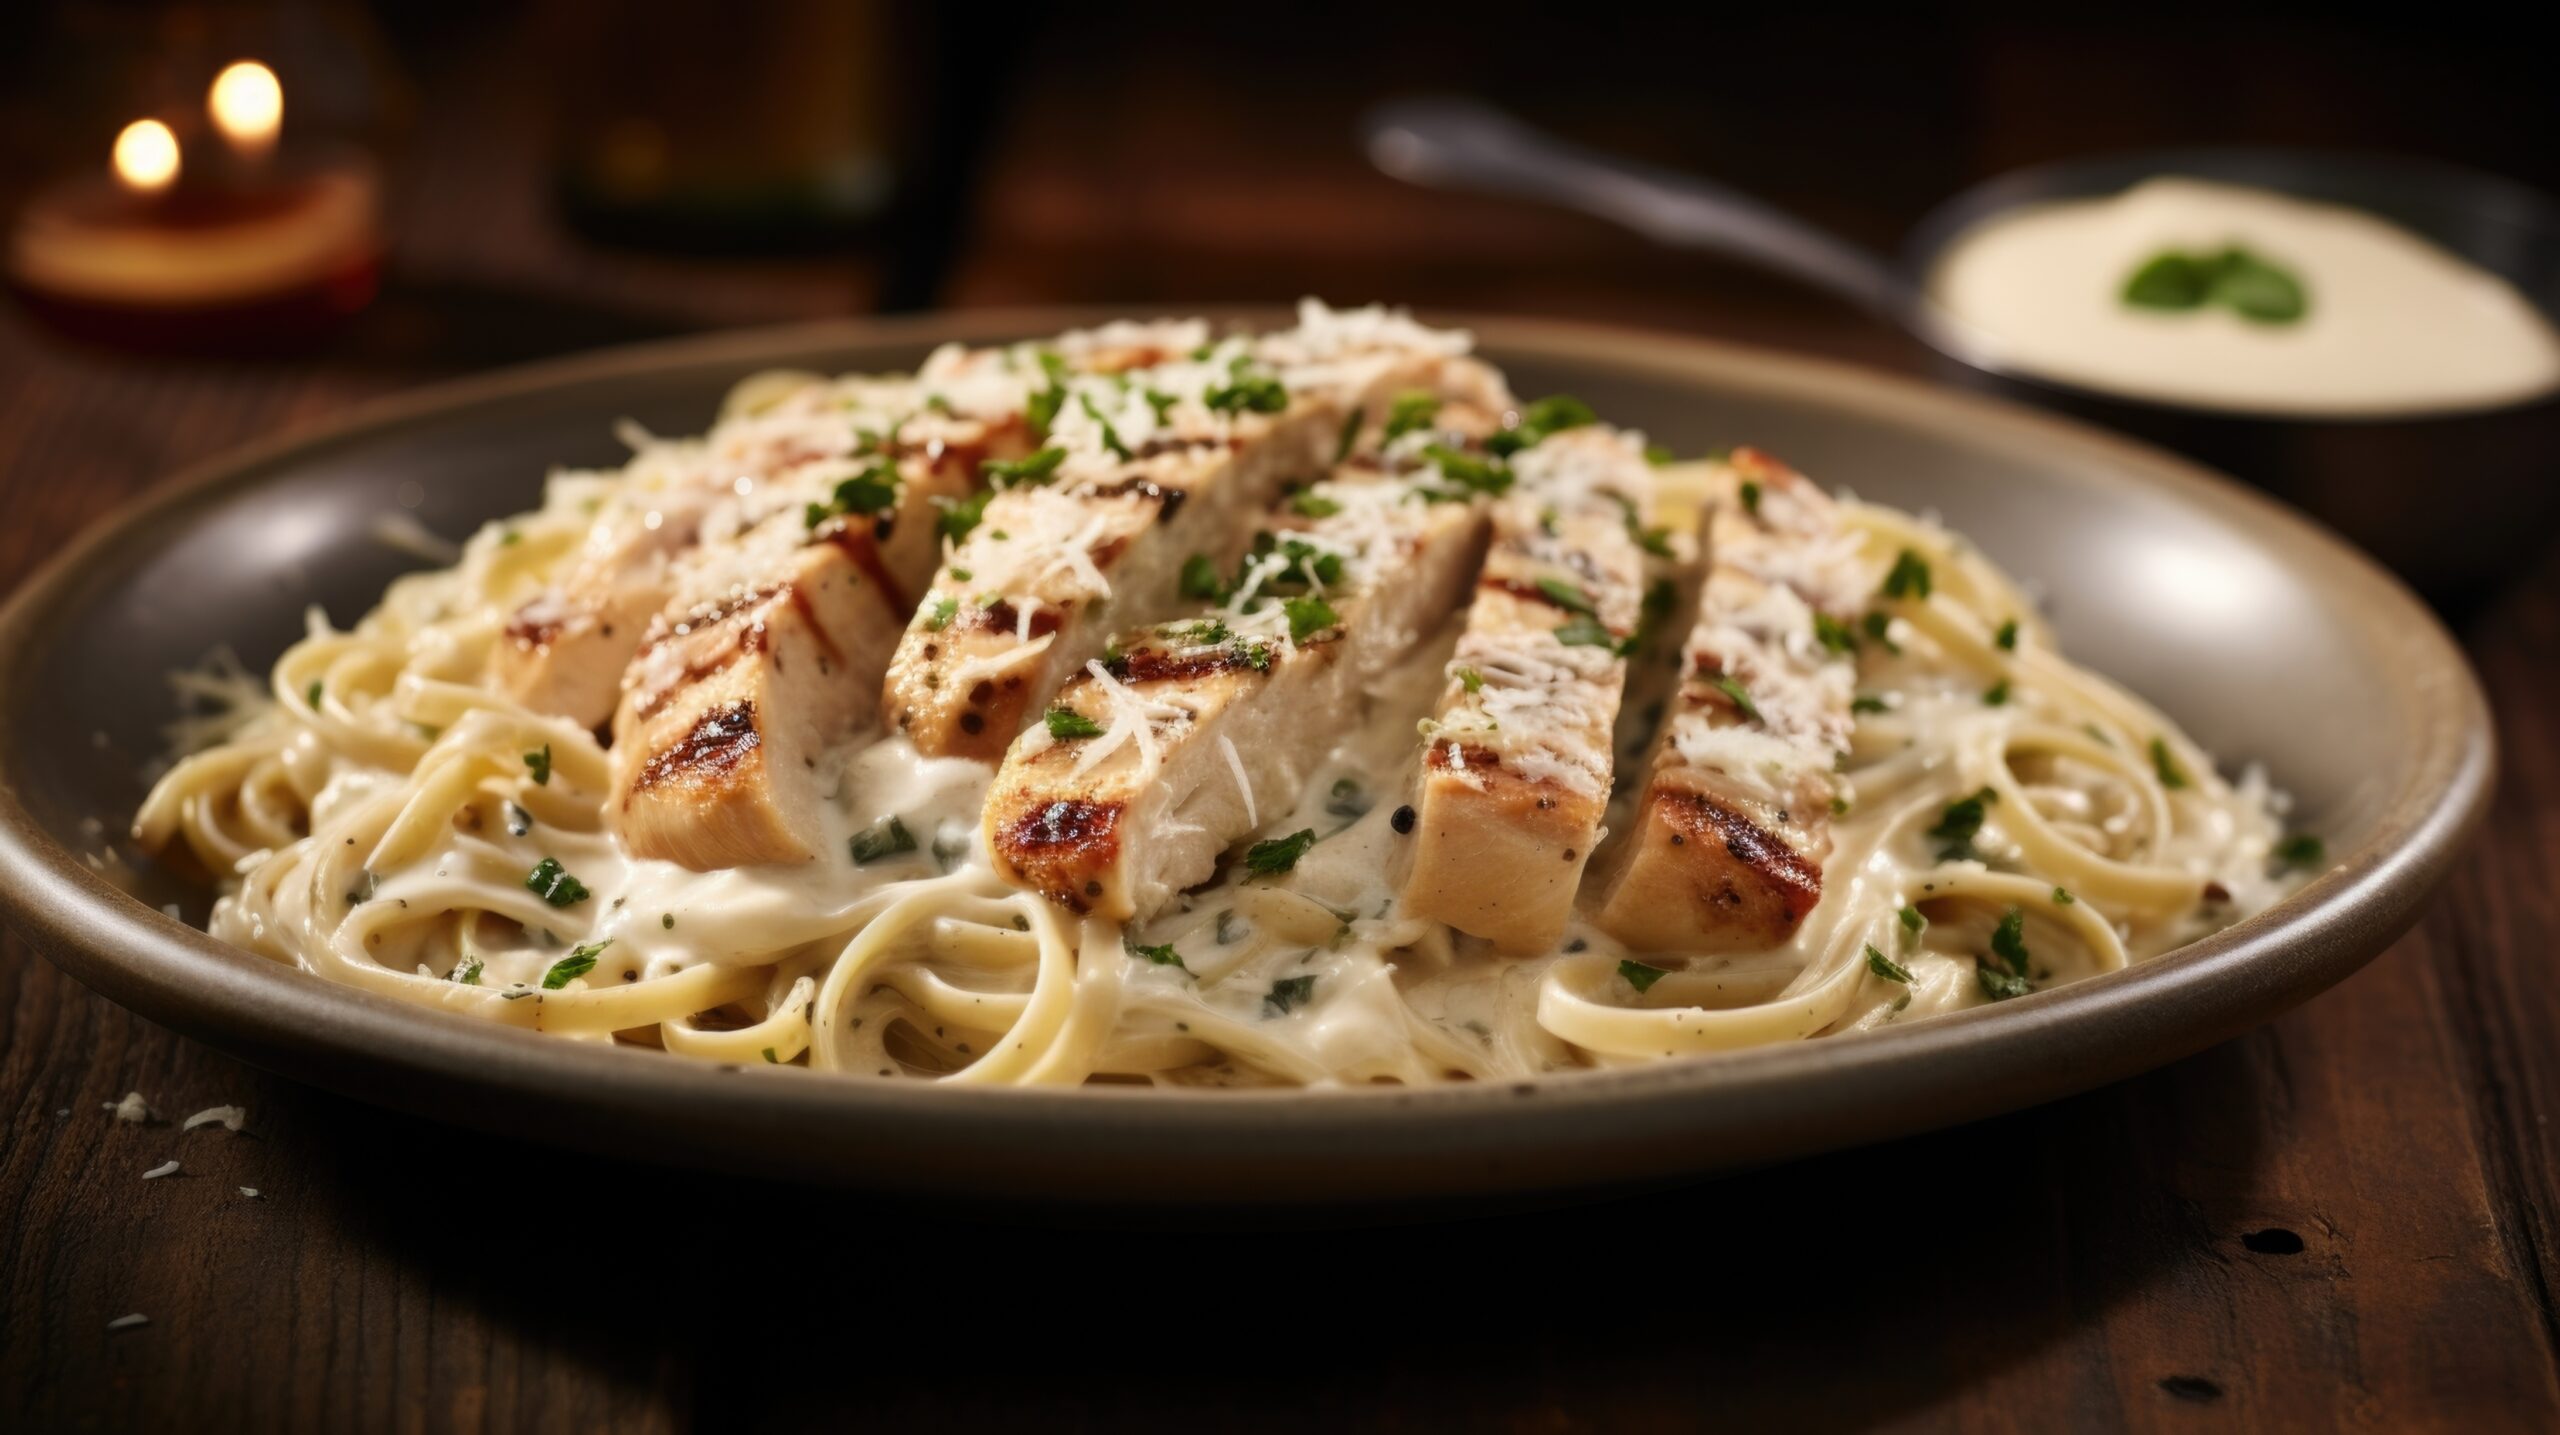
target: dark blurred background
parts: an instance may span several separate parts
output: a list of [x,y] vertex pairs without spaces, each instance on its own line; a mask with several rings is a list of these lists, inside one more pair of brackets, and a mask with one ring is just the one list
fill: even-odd
[[453,370],[646,335],[891,308],[1063,301],[1159,303],[1324,296],[1581,316],[1755,339],[1891,362],[1903,343],[1824,301],[1733,266],[1663,251],[1582,218],[1408,189],[1369,170],[1353,142],[1356,117],[1374,100],[1411,89],[1472,91],[1585,142],[1721,178],[1877,248],[1890,248],[1931,205],[1983,177],[2040,160],[2139,146],[2256,141],[2435,156],[2560,189],[2560,97],[2544,53],[2483,8],[2405,7],[2362,17],[2313,6],[1816,5],[1783,7],[1092,4],[1022,10],[894,4],[402,1],[364,5],[19,4],[0,8],[1,138],[12,200],[70,159],[95,164],[114,134],[107,116],[73,122],[64,79],[113,71],[122,53],[260,11],[354,35],[366,100],[362,134],[385,162],[392,250],[382,300],[336,340],[329,357],[408,374]]

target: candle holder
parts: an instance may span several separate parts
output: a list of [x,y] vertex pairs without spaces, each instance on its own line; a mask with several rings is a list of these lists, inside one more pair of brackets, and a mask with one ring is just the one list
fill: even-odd
[[377,149],[385,114],[385,70],[362,16],[339,7],[298,5],[266,7],[183,7],[149,13],[73,10],[52,45],[60,59],[44,106],[60,151],[40,158],[46,178],[25,195],[8,229],[6,286],[29,313],[68,337],[120,347],[219,354],[303,347],[337,330],[370,302],[379,286],[385,249]]

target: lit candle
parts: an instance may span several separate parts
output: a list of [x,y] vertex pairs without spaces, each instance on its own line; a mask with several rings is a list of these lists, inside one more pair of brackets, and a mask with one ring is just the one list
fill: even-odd
[[283,112],[283,90],[272,70],[253,60],[239,60],[223,68],[208,90],[207,107],[210,119],[235,154],[254,164],[263,161],[274,148],[280,132]]
[[206,91],[206,114],[233,163],[188,167],[177,132],[159,118],[135,119],[116,136],[107,173],[40,192],[21,214],[8,255],[8,278],[27,307],[67,330],[89,337],[161,347],[245,348],[304,337],[363,307],[377,287],[381,252],[378,187],[371,166],[358,156],[281,147],[284,91],[274,70],[251,59],[224,67]]
[[111,152],[110,167],[118,181],[136,194],[154,194],[167,190],[181,174],[182,158],[175,136],[166,124],[156,119],[140,119],[127,124],[118,135]]

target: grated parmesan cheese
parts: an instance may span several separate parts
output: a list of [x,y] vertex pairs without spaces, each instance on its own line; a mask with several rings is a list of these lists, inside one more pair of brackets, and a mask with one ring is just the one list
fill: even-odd
[[143,1173],[142,1179],[147,1180],[159,1179],[180,1173],[181,1163],[173,1158]]
[[192,1131],[202,1126],[220,1123],[227,1131],[236,1132],[242,1128],[246,1114],[245,1108],[234,1105],[222,1105],[205,1109],[186,1118],[182,1125],[182,1131]]
[[1260,824],[1252,787],[1241,759],[1230,737],[1221,732],[1218,740],[1229,768],[1236,782],[1246,810],[1248,827],[1258,829]]

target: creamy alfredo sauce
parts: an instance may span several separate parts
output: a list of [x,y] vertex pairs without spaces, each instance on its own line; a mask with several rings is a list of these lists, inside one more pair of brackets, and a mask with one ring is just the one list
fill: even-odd
[[[2528,400],[2560,388],[2560,333],[2508,282],[2371,213],[2253,188],[2181,178],[2158,178],[2113,197],[2026,206],[1985,220],[1952,242],[1929,280],[1930,298],[1991,361],[2032,374],[2106,391],[2198,407],[2308,414],[2382,414],[2482,408]],[[2290,270],[2309,292],[2307,313],[2290,323],[2253,322],[2218,305],[2175,312],[2135,307],[2121,298],[2128,276],[2163,251],[2213,252],[2235,244]]]

